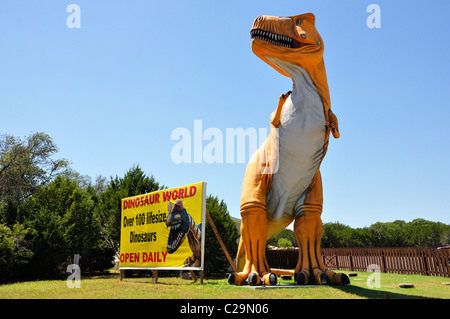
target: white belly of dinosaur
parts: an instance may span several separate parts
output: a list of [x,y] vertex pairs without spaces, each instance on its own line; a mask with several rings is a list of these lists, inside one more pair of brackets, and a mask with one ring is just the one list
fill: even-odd
[[325,130],[325,117],[322,102],[315,89],[307,89],[303,86],[301,92],[295,91],[289,97],[283,106],[280,125],[278,129],[279,136],[278,169],[273,175],[271,185],[267,194],[266,203],[268,211],[273,219],[277,220],[286,217],[297,217],[299,209],[303,205],[306,193],[323,158],[324,154]]

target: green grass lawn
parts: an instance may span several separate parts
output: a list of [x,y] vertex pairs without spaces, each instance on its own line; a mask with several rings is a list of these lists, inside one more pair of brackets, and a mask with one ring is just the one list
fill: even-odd
[[[145,298],[154,299],[251,299],[255,298],[260,299],[383,299],[387,297],[391,299],[406,298],[437,298],[450,299],[450,285],[445,285],[446,282],[450,282],[450,278],[395,274],[380,274],[380,288],[369,288],[366,281],[371,273],[357,272],[357,277],[350,277],[351,284],[343,287],[320,286],[279,289],[254,289],[242,286],[233,286],[228,284],[226,279],[205,279],[203,285],[196,282],[175,277],[159,277],[157,285],[153,283],[153,278],[125,278],[121,282],[118,275],[112,275],[103,277],[81,278],[81,288],[68,288],[65,280],[37,281],[0,285],[0,299],[7,299],[99,299],[141,299]],[[399,288],[400,283],[414,283],[414,288]],[[292,283],[292,282],[279,280],[279,283]]]

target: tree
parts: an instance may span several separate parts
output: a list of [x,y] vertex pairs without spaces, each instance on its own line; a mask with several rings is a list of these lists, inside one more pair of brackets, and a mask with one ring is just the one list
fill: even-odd
[[16,224],[11,228],[3,224],[0,224],[0,283],[4,282],[13,281],[22,278],[26,266],[33,253],[28,247],[25,237],[28,231],[21,224]]
[[[226,203],[222,200],[219,201],[218,197],[209,195],[206,200],[206,205],[209,213],[228,251],[231,257],[236,256],[238,245],[239,234],[235,222],[232,220],[228,211]],[[215,273],[226,272],[229,266],[229,263],[208,221],[205,221],[206,229],[203,225],[205,240],[205,249],[204,270],[206,274]]]
[[53,159],[53,155],[58,151],[57,147],[49,136],[42,132],[31,134],[25,141],[10,135],[6,135],[0,136],[0,203],[1,207],[0,214],[0,221],[9,225],[15,224],[17,216],[15,214],[19,203],[37,191],[40,186],[45,185],[53,179],[58,174],[68,169],[68,162],[63,159]]
[[449,236],[450,230],[450,226],[443,223],[429,221],[419,218],[410,222],[406,222],[402,220],[397,220],[393,222],[377,222],[368,227],[354,229],[348,226],[337,223],[327,223],[323,225],[322,247],[327,248],[352,247],[434,247],[445,246]]
[[406,247],[412,245],[405,233],[405,222],[397,220],[398,221],[384,223],[380,222],[373,224],[368,228],[371,238],[372,243],[372,247]]
[[277,247],[284,248],[293,247],[293,245],[291,241],[289,239],[285,238],[280,238],[277,243]]
[[437,247],[446,245],[445,234],[450,232],[450,226],[439,222],[428,221],[424,219],[418,218],[410,222],[405,225],[405,231],[406,235],[411,241],[415,246],[424,247]]
[[106,246],[106,241],[101,234],[100,221],[94,213],[96,204],[96,195],[94,190],[91,186],[85,189],[78,187],[71,193],[71,204],[64,216],[63,223],[64,230],[70,254],[70,261],[75,254],[79,254],[81,257],[80,267],[83,273],[87,273],[92,274],[96,272],[111,268],[113,256],[115,252],[113,248]]
[[321,246],[324,248],[350,247],[349,244],[349,240],[351,237],[352,228],[348,226],[337,222],[331,222],[323,224],[323,230]]
[[444,232],[441,238],[442,247],[443,246],[450,246],[450,225]]
[[0,198],[7,196],[19,199],[25,198],[34,192],[40,185],[44,185],[50,181],[55,175],[63,169],[67,168],[68,164],[66,160],[62,159],[52,159],[52,156],[59,150],[50,137],[42,132],[31,134],[25,141],[10,135],[5,135],[0,137]]
[[54,278],[64,274],[67,266],[73,259],[74,254],[79,254],[81,258],[80,266],[82,273],[89,274],[111,268],[114,251],[106,246],[105,241],[100,232],[100,223],[95,214],[95,210],[97,199],[94,189],[90,186],[86,186],[72,175],[60,175],[45,187],[41,187],[27,202],[26,208],[28,212],[26,219],[26,224],[30,230],[28,237],[31,243],[31,247],[34,254],[31,259],[29,273],[32,278]]
[[[285,239],[292,244],[288,245],[290,246],[282,246],[284,247],[297,247],[298,245],[297,241],[295,237],[295,233],[292,230],[288,229],[284,229],[277,234],[275,235],[267,241],[266,245],[270,245],[272,246],[283,247],[279,245],[280,239],[284,238]],[[287,244],[287,242],[282,241],[282,243]]]

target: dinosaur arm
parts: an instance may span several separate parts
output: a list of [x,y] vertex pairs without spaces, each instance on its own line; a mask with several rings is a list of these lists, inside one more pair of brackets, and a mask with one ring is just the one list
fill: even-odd
[[338,125],[338,121],[337,118],[333,112],[329,108],[328,114],[328,118],[329,122],[327,123],[327,127],[330,129],[332,134],[334,138],[339,138],[340,136]]
[[276,128],[278,128],[280,123],[280,119],[282,110],[282,108],[287,98],[290,96],[291,92],[292,91],[290,91],[285,94],[280,95],[278,105],[276,111],[272,113],[270,118],[271,120],[271,124]]

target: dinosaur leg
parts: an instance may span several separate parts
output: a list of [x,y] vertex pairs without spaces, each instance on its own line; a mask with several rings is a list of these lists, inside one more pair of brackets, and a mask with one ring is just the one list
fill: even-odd
[[[247,263],[244,241],[242,237],[241,237],[240,241],[237,255],[236,260],[236,264],[237,270],[241,273],[241,279],[240,277],[238,282],[231,282],[234,284],[242,283],[248,276],[243,279],[242,275],[248,274],[250,272],[243,272],[244,268]],[[293,218],[285,218],[281,220],[276,222],[269,220],[266,241],[285,228],[292,222]],[[284,275],[293,275],[293,271],[283,270],[285,269],[276,269],[270,268],[270,272],[277,276]],[[236,281],[234,273],[231,278]],[[266,268],[269,269],[269,265],[268,267],[266,263]],[[270,275],[268,276],[269,280],[270,285]],[[274,280],[272,276],[272,281]]]
[[[246,279],[250,285],[268,284],[276,284],[277,280],[276,275],[271,272],[266,260],[265,250],[270,221],[267,215],[266,206],[266,194],[272,178],[273,171],[277,169],[277,148],[271,149],[274,145],[278,147],[277,132],[271,124],[271,132],[269,137],[252,157],[247,165],[242,188],[240,213],[242,218],[241,225],[241,240],[236,261],[238,272],[231,274],[228,281],[232,284],[242,284]],[[245,264],[242,266],[245,257]]]
[[242,271],[244,267],[246,262],[245,249],[244,243],[242,237],[242,235],[239,242],[238,250],[236,258],[236,268],[238,272]]
[[[276,275],[272,274],[266,260],[265,252],[269,221],[265,209],[261,205],[256,204],[252,205],[247,205],[241,209],[241,241],[237,259],[238,269],[242,267],[242,271],[230,275],[229,282],[233,284],[242,284],[246,279],[250,285],[257,285],[261,284],[270,285],[276,284],[277,280]],[[240,258],[242,260],[243,252],[245,255],[245,264],[243,267],[238,263]]]
[[318,170],[310,186],[304,202],[297,210],[299,214],[294,223],[294,231],[299,247],[299,257],[297,265],[294,272],[296,275],[295,277],[298,284],[320,284],[343,285],[350,283],[346,274],[338,274],[332,271],[326,269],[321,257],[320,250],[320,244],[323,230],[321,218],[323,198],[322,195],[322,186],[320,173]]
[[312,284],[316,283],[321,284],[328,284],[328,277],[324,274],[325,269],[320,267],[320,253],[319,249],[321,236],[321,223],[320,216],[321,212],[312,207],[305,207],[302,216],[296,219],[294,225],[294,231],[299,247],[299,259],[294,272],[297,275],[295,276],[297,284]]

